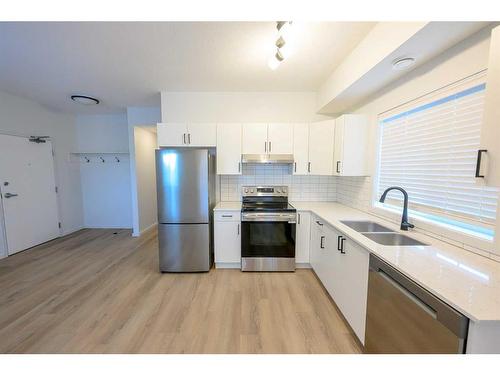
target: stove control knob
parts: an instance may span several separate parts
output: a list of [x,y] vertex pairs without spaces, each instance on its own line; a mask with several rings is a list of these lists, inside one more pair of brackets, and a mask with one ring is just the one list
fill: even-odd
[[248,188],[245,188],[244,191],[246,193],[248,193],[249,192]]
[[275,192],[279,194],[280,192],[281,194],[281,190],[278,188],[276,188]]
[[250,193],[254,193],[254,189],[252,189],[254,188],[250,189]]
[[287,188],[285,187],[283,187],[282,190],[283,193],[286,193],[287,192]]

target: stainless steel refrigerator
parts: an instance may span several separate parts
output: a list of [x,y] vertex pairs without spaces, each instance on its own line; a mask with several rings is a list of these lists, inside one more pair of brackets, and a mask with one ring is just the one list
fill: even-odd
[[156,150],[156,161],[158,212],[159,263],[161,272],[204,272],[209,271],[213,262],[213,209],[215,205],[215,149],[197,148],[178,148],[174,149],[162,149]]

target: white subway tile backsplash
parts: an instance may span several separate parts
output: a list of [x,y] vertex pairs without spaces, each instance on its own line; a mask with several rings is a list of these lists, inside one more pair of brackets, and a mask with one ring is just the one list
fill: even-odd
[[289,199],[297,201],[336,201],[336,178],[332,176],[296,176],[292,174],[292,167],[288,165],[276,165],[265,164],[261,165],[243,165],[242,176],[236,176],[220,175],[220,187],[221,201],[237,201],[241,200],[241,187],[248,185],[284,185],[289,187]]

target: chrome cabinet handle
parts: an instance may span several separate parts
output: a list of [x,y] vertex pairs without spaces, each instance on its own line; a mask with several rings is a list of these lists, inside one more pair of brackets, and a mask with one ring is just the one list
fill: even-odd
[[298,224],[300,225],[301,220],[301,216],[299,212],[298,214]]
[[270,140],[269,143],[269,152],[271,152],[271,145],[272,145]]
[[294,162],[294,172],[298,171],[297,170],[297,164],[298,163]]
[[240,224],[238,224],[237,227],[237,234],[240,235]]
[[342,237],[342,236],[338,236],[338,241],[337,246],[338,244],[337,249],[339,251],[341,251],[341,243],[340,245]]
[[477,155],[477,160],[475,174],[475,178],[484,178],[485,176],[480,174],[481,161],[482,153],[487,153],[487,150],[485,149],[479,149]]
[[241,172],[241,162],[238,162],[238,172]]
[[267,142],[265,142],[265,152],[267,152]]
[[320,239],[320,248],[323,249],[324,249],[324,244],[323,242],[325,238],[325,236],[321,236]]
[[188,134],[188,144],[191,144],[191,140],[189,139],[191,139],[190,134],[189,132]]
[[18,196],[18,194],[9,193],[5,193],[4,196],[4,198],[9,198]]
[[340,173],[340,165],[341,161],[337,161],[336,164],[336,172],[339,173]]
[[308,162],[308,171],[310,174],[311,170],[311,162]]
[[184,133],[183,136],[183,144],[186,144],[186,133]]
[[316,221],[316,222],[319,226],[323,226],[323,225],[320,221]]

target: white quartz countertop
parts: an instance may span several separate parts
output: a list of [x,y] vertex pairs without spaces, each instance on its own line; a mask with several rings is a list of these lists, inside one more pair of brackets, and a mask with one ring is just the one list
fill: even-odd
[[[500,321],[500,263],[433,238],[416,232],[402,232],[397,225],[373,215],[333,202],[290,202],[297,210],[312,212],[356,242],[441,299],[474,321]],[[376,243],[340,222],[342,220],[372,220],[382,224],[396,231],[406,234],[432,246],[384,246]]]
[[220,202],[215,206],[214,210],[217,211],[221,210],[240,211],[242,206],[242,203],[239,201],[223,201],[225,202]]

